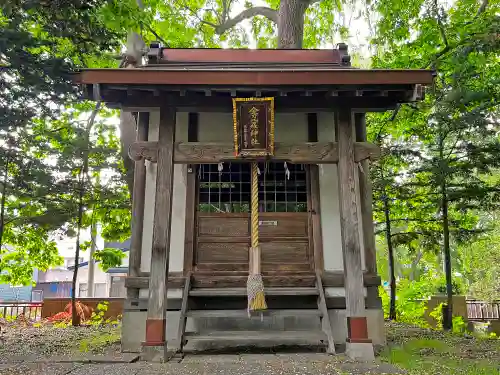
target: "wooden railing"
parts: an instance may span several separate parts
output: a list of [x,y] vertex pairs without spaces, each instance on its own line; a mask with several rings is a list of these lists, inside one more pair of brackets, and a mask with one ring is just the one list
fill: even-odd
[[42,309],[43,303],[39,302],[0,302],[0,318],[9,319],[14,319],[23,314],[27,319],[32,320],[40,320],[42,315]]
[[487,302],[471,300],[467,300],[467,315],[469,320],[474,321],[483,321],[500,320],[500,301],[492,302]]

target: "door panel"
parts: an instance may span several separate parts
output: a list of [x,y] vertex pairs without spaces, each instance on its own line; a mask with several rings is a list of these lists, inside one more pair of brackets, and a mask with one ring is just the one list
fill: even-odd
[[200,214],[198,222],[198,235],[201,237],[249,237],[248,214],[243,217],[240,215],[235,216],[231,214],[217,214],[215,213],[206,215]]
[[259,216],[259,235],[263,240],[266,238],[280,237],[293,238],[297,237],[308,238],[308,213],[261,213]]
[[[198,197],[196,217],[196,235],[193,272],[228,274],[228,272],[243,274],[248,273],[248,251],[250,244],[250,165],[246,163],[225,163],[221,172],[217,165],[199,165],[198,170]],[[307,168],[297,165],[284,167],[284,163],[269,163],[260,165],[261,174],[259,178],[259,236],[261,251],[261,266],[263,274],[307,272],[313,272],[313,258],[310,237],[310,214],[307,210]],[[291,173],[287,177],[287,167]]]
[[298,264],[307,263],[309,259],[308,250],[308,242],[300,242],[296,241],[292,242],[279,241],[261,242],[261,259],[262,263],[275,263]]

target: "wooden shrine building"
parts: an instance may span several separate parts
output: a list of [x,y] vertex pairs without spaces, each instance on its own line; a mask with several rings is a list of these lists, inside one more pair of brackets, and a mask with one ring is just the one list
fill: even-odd
[[[135,161],[132,230],[129,273],[126,282],[128,297],[123,317],[122,350],[164,354],[164,348],[180,351],[184,345],[199,347],[250,344],[307,344],[323,342],[330,353],[335,353],[335,344],[346,344],[347,354],[354,358],[373,358],[373,344],[379,345],[385,342],[383,314],[377,288],[380,284],[376,264],[369,163],[380,155],[380,149],[366,140],[365,113],[395,109],[398,104],[422,100],[424,86],[432,84],[434,74],[426,70],[369,70],[352,68],[346,44],[332,50],[279,50],[167,49],[155,43],[150,46],[146,63],[131,69],[91,69],[78,72],[74,79],[84,87],[87,99],[104,102],[110,107],[133,113],[136,119],[136,142],[129,146],[129,156]],[[262,275],[267,310],[250,317],[247,311],[247,283],[249,271]]]

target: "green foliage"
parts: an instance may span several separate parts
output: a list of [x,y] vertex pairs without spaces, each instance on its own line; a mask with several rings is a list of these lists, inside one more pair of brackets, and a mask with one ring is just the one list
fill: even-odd
[[105,322],[104,317],[105,314],[108,310],[109,306],[109,302],[108,301],[105,301],[98,303],[97,308],[92,314],[90,321],[92,325],[101,325]]
[[434,319],[435,323],[435,327],[438,329],[442,329],[443,327],[443,307],[446,305],[443,303],[439,303],[429,314],[429,316]]
[[487,339],[441,332],[436,330],[418,329],[399,324],[389,326],[387,330],[389,346],[379,355],[382,361],[391,363],[404,370],[411,375],[453,374],[474,375],[487,375],[496,373],[499,365],[498,356],[498,340]]
[[80,352],[102,353],[105,349],[114,344],[119,344],[121,337],[120,327],[100,326],[98,331],[94,332],[88,337],[86,337],[78,343],[78,348]]
[[124,252],[120,249],[110,248],[105,248],[101,250],[97,250],[94,254],[94,259],[100,262],[99,266],[103,271],[107,271],[109,268],[116,267],[121,265],[122,261],[126,256]]
[[452,332],[456,334],[462,334],[466,333],[466,328],[467,328],[466,324],[464,320],[461,316],[454,316],[452,322]]
[[[454,293],[484,291],[489,298],[498,293],[498,284],[491,276],[497,272],[493,262],[498,252],[488,255],[478,249],[482,246],[488,246],[489,232],[493,221],[487,217],[498,210],[498,168],[500,161],[499,125],[498,120],[500,97],[498,79],[500,72],[499,56],[500,46],[498,38],[491,37],[500,26],[498,1],[477,3],[466,0],[446,5],[441,2],[394,2],[379,0],[371,5],[379,16],[372,44],[375,55],[371,61],[374,68],[435,68],[436,82],[422,103],[402,106],[395,117],[390,114],[375,114],[368,116],[370,139],[388,150],[372,171],[375,215],[378,235],[386,234],[388,215],[391,226],[390,240],[395,250],[395,277],[418,281],[435,276],[441,277],[445,255],[450,252],[454,283]],[[479,277],[468,264],[474,264],[483,277]]]
[[[73,104],[80,92],[73,84],[71,75],[75,68],[99,65],[105,66],[110,56],[117,53],[125,36],[125,30],[114,30],[105,25],[105,14],[110,2],[106,0],[94,0],[86,2],[75,1],[35,3],[28,0],[15,1],[0,1],[0,52],[0,137],[3,141],[0,145],[0,194],[2,198],[0,225],[0,282],[27,284],[31,282],[33,268],[44,270],[61,262],[54,240],[58,236],[74,233],[76,210],[77,185],[74,178],[82,166],[82,157],[89,149],[81,119],[91,108],[92,104]],[[115,134],[115,127],[101,122],[96,127],[98,135],[91,137],[92,149],[89,153],[92,167],[120,170],[121,166],[109,156],[117,153],[119,143]],[[87,205],[96,195],[94,190],[85,201]],[[105,204],[118,205],[112,197]],[[113,178],[119,186],[121,176],[118,172],[119,178]],[[103,215],[112,209],[101,209]],[[103,111],[100,116],[111,117]]]
[[[424,313],[426,309],[425,300],[432,294],[435,287],[427,281],[413,282],[403,279],[400,282],[396,297],[396,311],[397,321],[418,326],[424,327],[428,326],[424,318]],[[382,300],[382,305],[385,317],[389,317],[389,304],[390,302],[388,293],[382,288],[380,288],[379,294]]]
[[33,281],[33,269],[37,268],[43,272],[52,266],[62,264],[63,259],[58,254],[55,242],[53,240],[49,240],[47,231],[32,225],[24,225],[21,227],[8,228],[4,234],[5,240],[10,246],[8,250],[6,248],[0,249],[0,268],[3,272],[0,275],[0,283],[8,283],[14,285],[30,285]]
[[[461,295],[463,290],[462,285],[461,286],[457,280],[452,280],[452,284],[453,294],[456,295]],[[444,294],[446,293],[446,286],[445,281],[443,278],[441,285],[438,286],[437,291],[438,292]]]

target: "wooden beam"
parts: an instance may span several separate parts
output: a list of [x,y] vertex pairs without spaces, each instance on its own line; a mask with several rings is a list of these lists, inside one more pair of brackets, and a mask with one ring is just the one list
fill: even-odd
[[374,144],[365,141],[361,142],[354,142],[354,161],[357,163],[367,160],[375,161],[380,158],[381,152],[380,147]]
[[[375,240],[373,220],[372,197],[372,187],[370,179],[369,170],[370,167],[369,162],[367,159],[360,161],[360,169],[358,174],[359,178],[359,186],[361,206],[360,208],[361,214],[361,221],[362,229],[366,271],[375,274],[377,273],[376,256]],[[356,132],[356,141],[361,142],[366,142],[367,137],[365,115],[364,113],[355,113],[354,117]]]
[[[334,142],[311,142],[307,143],[276,143],[274,160],[284,160],[299,164],[330,164],[337,163],[339,159],[338,145]],[[180,164],[210,164],[217,163],[221,161],[235,161],[234,151],[234,147],[232,143],[199,142],[175,142],[174,162]],[[158,146],[158,142],[150,141],[152,142],[136,142],[131,145],[128,152],[131,159],[136,161],[144,159],[154,162],[157,162]],[[354,147],[355,162],[359,162],[366,159],[375,160],[380,156],[380,147],[366,142],[355,142]]]
[[164,106],[160,111],[160,116],[157,157],[157,165],[155,207],[153,227],[153,241],[152,245],[148,308],[146,326],[146,340],[144,344],[144,350],[149,353],[157,351],[164,352],[166,325],[166,300],[168,280],[169,254],[171,233],[173,178],[174,173],[173,164],[173,156],[176,114],[174,109]]
[[[128,275],[132,277],[138,276],[140,272],[142,245],[145,196],[146,174],[146,168],[144,163],[136,161],[134,171],[134,184],[132,202],[131,237],[129,260],[129,268]],[[138,115],[136,140],[139,142],[147,141],[149,128],[149,112],[140,112]],[[139,289],[130,287],[127,291],[127,298],[139,298]]]
[[[275,113],[292,113],[330,112],[336,108],[369,108],[373,111],[383,111],[394,109],[398,103],[403,103],[407,101],[407,97],[413,92],[413,85],[394,87],[389,96],[382,96],[382,90],[387,91],[387,87],[372,89],[380,91],[381,95],[365,96],[357,96],[353,95],[343,96],[338,94],[348,89],[355,94],[356,88],[341,88],[341,90],[333,90],[334,96],[331,91],[325,89],[324,93],[308,96],[296,96],[286,92],[281,88],[277,88],[271,93],[262,90],[262,94],[270,95],[275,97]],[[226,112],[231,113],[232,109],[231,95],[236,91],[230,87],[223,97],[218,95],[204,96],[203,88],[199,88],[199,93],[185,92],[184,96],[180,95],[182,88],[176,93],[169,91],[162,91],[159,85],[160,96],[154,96],[152,89],[137,89],[134,95],[127,96],[126,91],[116,87],[108,87],[106,90],[102,89],[103,100],[110,107],[130,111],[143,111],[147,108],[153,109],[165,105],[177,108],[177,112]]]
[[[193,262],[196,236],[195,235],[196,231],[195,226],[196,221],[197,195],[196,183],[197,177],[196,173],[197,169],[197,165],[187,165],[186,190],[185,217],[184,255],[184,273],[187,274],[193,270]],[[189,113],[188,118],[188,142],[198,142],[199,126],[199,117],[198,113]]]
[[142,142],[138,141],[133,143],[129,146],[128,154],[131,159],[137,162],[143,160],[143,159],[148,160],[152,162],[157,162],[158,154],[158,142],[156,141]]
[[[340,202],[342,248],[343,256],[346,300],[346,309],[348,332],[347,342],[351,344],[368,343],[367,326],[361,258],[361,248],[359,232],[359,223],[356,193],[356,171],[357,165],[354,159],[354,135],[353,116],[350,109],[336,112],[336,121],[338,125],[338,131],[337,136],[339,152],[338,173],[339,194]],[[348,347],[346,354],[350,355]]]
[[[241,272],[239,273],[234,273],[230,276],[196,273],[192,275],[193,283],[199,286],[210,288],[245,287],[248,276],[248,272]],[[297,280],[289,277],[277,275],[271,275],[263,273],[264,282],[275,287],[286,286],[290,287],[295,286],[314,286],[314,275],[310,275],[306,281],[304,278]],[[333,287],[340,288],[344,287],[344,276],[342,272],[323,271],[322,278],[324,287]],[[149,286],[149,276],[141,276],[137,277],[126,277],[125,284],[127,288],[132,288],[147,289]],[[184,278],[181,273],[175,273],[169,272],[168,281],[168,289],[179,289],[184,287],[185,276]],[[381,283],[380,277],[376,275],[364,273],[363,278],[364,287],[378,287]],[[306,284],[310,279],[310,285]],[[301,283],[305,280],[305,284]]]

